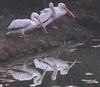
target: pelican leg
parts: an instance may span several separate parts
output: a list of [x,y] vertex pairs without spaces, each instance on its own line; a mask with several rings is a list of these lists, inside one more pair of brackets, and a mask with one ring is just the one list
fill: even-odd
[[56,64],[55,61],[52,60],[54,64],[53,64],[52,68],[54,69],[53,72],[52,76],[52,80],[56,80],[57,75],[58,73],[58,69]]
[[26,38],[25,40],[26,37],[25,36],[25,31],[23,30],[21,30],[21,33],[25,42]]
[[[41,76],[40,75],[36,77],[33,81],[34,84],[29,85],[31,86],[34,86],[42,84],[42,81],[47,71],[48,65]],[[35,81],[35,79],[36,79],[36,80]]]
[[41,75],[36,76],[33,80],[33,84],[29,85],[32,87],[35,86],[42,84],[42,81],[38,80],[41,78]]
[[40,81],[41,75],[40,73],[39,75],[35,76],[35,78],[33,80],[33,84],[30,85],[31,87],[36,86],[42,84],[42,81]]
[[52,58],[48,60],[54,63],[51,65],[50,63],[50,67],[53,69],[53,73],[51,77],[53,79],[51,80],[56,80],[56,77],[58,72],[58,68],[55,62],[55,60],[54,62]]
[[47,71],[48,66],[47,66],[42,75],[40,80],[42,81]]
[[20,30],[20,34],[22,34],[18,37],[24,38],[25,33],[24,32],[23,30]]
[[45,27],[41,21],[39,16],[37,17],[36,15],[35,17],[39,22],[43,28],[46,33],[48,33],[48,32]]
[[52,76],[52,80],[56,80],[57,75],[58,71],[58,69],[55,69],[53,72]]

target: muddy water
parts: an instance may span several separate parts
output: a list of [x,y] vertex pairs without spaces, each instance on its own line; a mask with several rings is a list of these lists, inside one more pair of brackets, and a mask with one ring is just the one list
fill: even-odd
[[[64,60],[73,60],[77,58],[77,60],[81,61],[81,63],[79,64],[77,64],[71,68],[71,69],[67,75],[61,75],[58,73],[57,79],[54,81],[51,80],[51,76],[52,72],[47,72],[47,75],[46,73],[44,80],[43,78],[43,82],[42,85],[36,87],[75,87],[73,86],[78,87],[99,87],[100,75],[100,49],[99,45],[95,44],[97,45],[92,44],[94,45],[88,44],[90,45],[77,47],[77,51],[76,49],[75,51],[70,53],[65,52],[60,56],[62,56]],[[32,84],[32,80],[28,81],[19,81],[15,80],[10,76],[4,77],[3,78],[1,74],[0,80],[1,79],[0,82],[0,87],[31,87],[28,85]],[[1,78],[6,79],[5,80],[4,83]],[[38,71],[42,72],[41,70]]]

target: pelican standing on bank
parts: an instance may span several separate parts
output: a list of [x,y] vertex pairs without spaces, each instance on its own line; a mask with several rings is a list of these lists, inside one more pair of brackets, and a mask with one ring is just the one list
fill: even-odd
[[[76,60],[73,62],[64,61],[58,58],[54,58],[50,57],[48,58],[44,57],[46,58],[36,58],[34,59],[34,63],[37,69],[38,68],[44,70],[45,70],[47,65],[48,65],[47,71],[53,71],[52,78],[52,80],[56,80],[56,77],[59,70],[60,72],[60,74],[63,75],[68,74],[69,69],[73,68],[71,67],[75,65],[75,63],[81,63],[76,61]],[[72,63],[70,66],[69,63]]]
[[[66,14],[71,15],[74,19],[75,17],[75,15],[68,9],[64,3],[58,3],[58,6],[56,7],[53,6],[53,3],[50,2],[49,4],[49,8],[46,8],[41,11],[40,17],[42,18],[41,21],[43,23],[44,27],[45,27],[52,22],[57,19],[60,18]],[[48,21],[47,19],[48,17]],[[50,15],[51,15],[51,16],[50,17]]]
[[37,26],[38,25],[40,24],[43,28],[45,31],[46,32],[47,32],[41,21],[39,17],[39,16],[40,15],[35,12],[34,11],[31,15],[31,19],[33,20],[27,19],[17,19],[11,22],[11,23],[8,27],[9,32],[6,33],[7,35],[13,33],[19,33],[23,35],[24,36],[26,31],[29,31],[35,29]]
[[[43,74],[41,75],[41,73],[31,65],[23,65],[23,66],[17,66],[13,68],[8,70],[8,75],[12,75],[14,79],[19,80],[20,81],[30,80],[33,79],[33,84],[30,85],[30,86],[36,86],[36,85],[39,85],[42,84],[42,81],[46,73],[46,70],[47,68],[44,70]],[[34,78],[34,79],[33,78]]]

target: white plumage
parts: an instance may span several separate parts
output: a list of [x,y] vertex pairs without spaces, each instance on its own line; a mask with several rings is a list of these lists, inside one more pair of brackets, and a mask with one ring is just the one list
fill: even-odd
[[42,10],[40,15],[35,12],[34,11],[31,15],[31,20],[29,19],[17,19],[11,22],[11,23],[8,27],[9,33],[8,31],[7,35],[13,33],[19,33],[23,35],[24,37],[25,32],[28,31],[41,27],[44,27],[42,28],[46,31],[44,32],[47,32],[45,28],[45,27],[56,19],[60,18],[61,17],[67,13],[71,15],[71,16],[75,18],[74,14],[68,10],[65,4],[63,3],[59,3],[57,7],[55,7],[54,8],[53,3],[49,3],[49,8],[44,8],[46,9]]
[[[44,27],[44,28],[46,27],[45,23],[49,24],[50,19],[52,19],[52,16],[54,14],[54,11],[52,11],[52,6],[53,6],[53,3],[49,3],[49,8],[45,8],[42,13],[42,11],[40,11],[40,14],[39,17],[42,23],[42,27]],[[39,25],[38,24],[36,28],[40,28],[41,26],[40,24]],[[31,15],[31,18],[33,20],[33,16]],[[44,11],[44,10],[47,10],[47,11]],[[33,13],[34,13],[34,12]],[[34,15],[34,14],[33,14]],[[51,22],[50,23],[51,23]],[[46,30],[46,29],[45,30]]]
[[26,26],[30,25],[31,21],[28,19],[17,19],[13,21],[12,22],[8,27],[8,30],[13,30],[14,29],[28,27]]
[[13,33],[19,33],[23,35],[26,33],[24,32],[31,30],[31,29],[36,27],[36,23],[31,20],[27,19],[17,19],[13,21],[12,22],[9,26],[8,28],[9,32],[8,31],[7,35]]
[[[31,19],[33,20],[27,19],[17,19],[11,22],[11,23],[8,27],[9,33],[8,31],[7,35],[13,33],[19,33],[23,35],[24,35],[26,31],[30,31],[31,30],[36,29],[37,25],[39,25],[39,23],[42,27],[42,23],[39,18],[39,14],[38,14],[34,12],[31,14]],[[44,28],[44,27],[43,26],[43,28]]]
[[[42,19],[41,20],[43,22],[44,27],[45,27],[52,22],[57,19],[65,15],[66,13],[72,16],[74,19],[75,17],[74,14],[72,12],[68,10],[68,9],[64,3],[58,3],[58,6],[57,7],[53,7],[53,3],[49,3],[49,8],[46,8],[41,11],[40,11],[41,13],[40,16]],[[45,20],[46,22],[44,22]],[[48,19],[48,20],[47,19]],[[47,21],[46,20],[47,20]]]
[[[17,67],[15,67],[13,69],[8,70],[8,73],[13,76],[13,78],[20,81],[30,80],[33,79],[33,84],[31,86],[36,86],[36,85],[39,85],[42,84],[42,81],[45,74],[46,73],[46,70],[44,70],[43,74],[41,75],[41,73],[36,69],[34,67],[32,67],[32,65],[23,65],[23,66],[17,66]],[[34,78],[34,79],[33,78]]]
[[72,68],[73,64],[74,66],[77,61],[72,62],[73,63],[69,66],[68,62],[69,64],[70,62],[64,61],[60,59],[56,58],[50,58],[52,57],[46,58],[47,57],[43,58],[35,58],[34,61],[36,67],[40,69],[45,70],[47,65],[48,65],[47,71],[53,71],[52,78],[52,80],[55,80],[56,78],[57,72],[60,71],[60,74],[63,75],[67,74],[70,68]]

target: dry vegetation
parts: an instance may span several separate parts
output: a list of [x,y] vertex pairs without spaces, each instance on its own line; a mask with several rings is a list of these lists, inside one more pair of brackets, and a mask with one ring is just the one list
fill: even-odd
[[[48,27],[49,34],[45,34],[45,33],[41,31],[43,30],[39,30],[31,31],[34,33],[30,33],[30,32],[26,34],[25,39],[25,40],[22,38],[18,37],[18,35],[11,35],[7,36],[5,35],[6,31],[7,30],[1,30],[5,33],[3,35],[1,31],[0,47],[0,62],[5,62],[10,60],[15,59],[19,57],[29,56],[30,55],[34,55],[42,52],[46,53],[45,52],[53,50],[57,48],[59,48],[68,43],[68,41],[72,40],[72,41],[76,40],[77,41],[81,39],[85,40],[84,39],[87,37],[85,35],[89,36],[88,35],[87,31],[84,31],[84,32],[77,28],[72,24],[72,26],[70,24],[66,23],[67,25],[61,23],[60,28],[58,25],[58,29],[53,29],[52,27]],[[79,31],[83,33],[80,35]],[[70,19],[67,20],[71,21]],[[72,27],[73,25],[75,27]],[[69,29],[70,28],[72,29]]]

